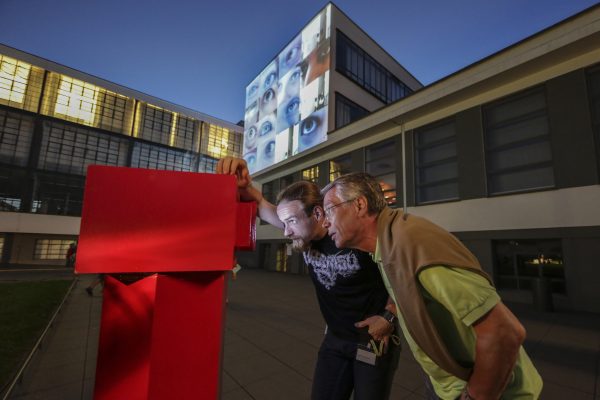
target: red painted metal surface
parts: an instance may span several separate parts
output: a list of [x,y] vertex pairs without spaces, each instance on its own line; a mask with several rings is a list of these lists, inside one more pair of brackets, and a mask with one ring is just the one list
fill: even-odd
[[168,272],[179,271],[230,270],[233,264],[233,250],[235,245],[237,213],[237,190],[234,176],[98,166],[90,166],[87,174],[76,267],[78,273]]
[[[88,169],[76,267],[77,273],[106,273],[95,390],[96,400],[145,399],[217,399],[220,395],[220,380],[223,339],[224,301],[226,286],[226,270],[232,269],[235,249],[254,249],[256,208],[254,203],[237,203],[235,178],[230,176],[94,166]],[[154,274],[126,285],[119,273]]]
[[255,224],[257,212],[257,206],[255,202],[247,202],[245,203],[238,203],[237,208],[237,218],[236,241],[235,246],[237,250],[251,251],[255,251],[256,235],[256,231]]
[[155,274],[127,286],[111,276],[106,277],[96,373],[95,400],[146,399],[154,400],[171,399],[217,399],[220,393],[222,346],[222,334],[224,319],[222,306],[225,290],[225,275],[219,271],[170,274]]

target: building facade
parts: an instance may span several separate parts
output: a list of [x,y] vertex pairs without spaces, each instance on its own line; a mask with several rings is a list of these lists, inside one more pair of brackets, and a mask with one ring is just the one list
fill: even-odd
[[[473,251],[505,297],[530,303],[534,283],[540,276],[550,281],[554,304],[565,309],[600,312],[600,293],[597,289],[600,271],[600,6],[595,6],[394,102],[330,132],[326,141],[254,175],[254,181],[262,187],[263,195],[272,201],[279,190],[299,179],[309,179],[323,186],[341,174],[353,171],[365,171],[379,179],[391,207],[408,207],[408,212],[425,217],[454,233]],[[279,231],[267,225],[258,227],[258,251],[238,257],[247,266],[263,266],[268,269],[296,273],[306,272],[301,256],[293,254]],[[332,58],[338,78],[348,88],[336,90],[356,104],[364,96],[361,85],[338,69],[345,54],[339,47],[340,40],[346,40],[345,32],[336,30],[332,35],[339,45]],[[368,53],[370,49],[364,44],[359,44]]]
[[244,156],[251,172],[263,171],[293,156],[303,152],[326,141],[329,133],[378,109],[409,95],[422,87],[421,83],[387,53],[333,4],[329,3],[312,18],[308,23],[267,65],[247,86],[244,120]]
[[78,236],[87,165],[91,164],[195,172],[214,172],[217,160],[226,155],[241,156],[242,134],[241,127],[101,79],[0,44],[0,264],[6,267],[21,265],[63,265],[68,245]]

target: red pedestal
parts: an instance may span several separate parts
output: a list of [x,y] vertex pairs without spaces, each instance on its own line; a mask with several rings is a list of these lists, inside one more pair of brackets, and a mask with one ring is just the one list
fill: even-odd
[[[225,272],[233,267],[235,249],[253,249],[255,241],[254,223],[257,209],[254,203],[237,203],[235,178],[230,176],[94,166],[88,169],[76,266],[77,273],[107,273],[104,294],[95,390],[95,399],[214,399],[219,397],[226,280]],[[154,274],[128,284],[121,281],[118,274]]]

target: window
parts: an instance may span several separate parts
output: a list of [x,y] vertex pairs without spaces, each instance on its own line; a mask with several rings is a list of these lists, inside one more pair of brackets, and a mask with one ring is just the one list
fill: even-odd
[[333,181],[337,178],[345,174],[352,172],[352,163],[350,154],[347,154],[336,158],[330,161],[330,171],[329,182]]
[[547,115],[545,94],[543,88],[538,88],[517,95],[485,107],[483,111],[487,177],[489,194],[498,194],[554,187],[554,176]]
[[57,101],[55,106],[54,115],[66,117],[71,117],[74,121],[92,125],[94,120],[98,98],[98,88],[91,84],[64,76],[60,80],[58,91]]
[[134,136],[154,142],[183,149],[196,151],[199,143],[199,133],[200,121],[187,117],[176,112],[172,112],[149,104],[142,103],[138,103],[138,115],[136,118],[136,125],[134,129]]
[[16,212],[20,211],[22,200],[22,192],[26,178],[25,170],[13,167],[0,167],[0,211],[9,211]]
[[388,205],[391,206],[395,205],[397,200],[396,193],[396,161],[397,155],[395,151],[395,139],[391,139],[370,146],[366,148],[365,171],[378,180],[383,191],[384,196]]
[[318,184],[319,171],[319,167],[318,166],[314,166],[309,168],[302,170],[302,180],[313,182],[313,183]]
[[208,173],[215,173],[218,162],[218,159],[203,155],[200,155],[199,172]]
[[88,166],[94,164],[116,166],[126,166],[128,147],[128,143],[126,139],[82,128],[55,122],[45,122],[38,168],[47,170],[81,175],[85,175]]
[[134,136],[140,138],[157,143],[160,143],[166,145],[170,145],[171,139],[171,131],[176,115],[171,112],[158,107],[140,102],[138,104],[138,108],[136,120],[136,127],[134,130]]
[[131,163],[131,167],[176,171],[186,171],[188,172],[193,170],[195,156],[189,152],[167,148],[147,143],[141,143],[139,142],[134,144]]
[[4,248],[5,238],[4,236],[0,236],[0,262],[4,261],[2,260],[4,252]]
[[385,103],[388,104],[404,97],[413,92],[403,83],[384,67],[353,42],[346,36],[338,30],[337,33],[337,44],[336,67],[339,72],[349,78]]
[[33,121],[31,117],[26,116],[2,110],[0,110],[0,162],[10,164],[21,166],[26,166],[28,161],[33,134]]
[[422,204],[430,202],[447,200],[458,199],[458,176],[456,134],[454,121],[450,121],[423,128],[415,132],[415,172],[416,196],[417,204]]
[[31,65],[9,57],[0,55],[0,99],[5,100],[9,104],[13,103],[20,104],[24,102],[26,88],[31,68]]
[[275,181],[271,181],[266,183],[262,185],[262,193],[264,198],[269,202],[273,204],[276,202],[274,186]]
[[6,56],[0,54],[0,104],[29,111],[37,111],[44,73],[43,69],[31,65],[22,61]]
[[80,216],[83,197],[85,178],[81,176],[38,173],[36,175],[36,185],[31,212],[44,214]]
[[35,241],[34,254],[34,259],[39,260],[61,260],[65,259],[66,255],[68,249],[70,244],[73,243],[73,240],[47,239],[39,239]]
[[278,244],[276,256],[276,271],[279,272],[287,272],[287,268],[288,254],[287,250],[288,246],[286,243],[280,243],[282,244]]
[[241,133],[213,124],[205,124],[200,152],[219,159],[225,156],[241,157],[242,137]]
[[280,190],[282,190],[286,188],[296,181],[293,174],[291,174],[280,178]]
[[41,112],[47,115],[93,127],[109,130],[113,132],[130,134],[134,100],[89,83],[63,75],[55,73],[49,73]]
[[596,152],[597,156],[599,173],[600,173],[600,64],[587,71],[588,93],[590,104],[592,123],[592,128],[595,136]]
[[494,241],[493,245],[496,265],[495,273],[496,277],[496,284],[499,289],[509,289],[532,290],[532,280],[536,278],[547,278],[551,281],[552,293],[566,293],[566,287],[562,248],[560,239],[547,239],[545,240],[502,240]]
[[369,113],[369,111],[348,99],[342,95],[336,92],[336,112],[335,116],[336,120],[335,125],[336,129],[340,128],[356,120]]
[[99,93],[97,107],[97,116],[98,122],[97,127],[119,133],[129,133],[131,121],[133,104],[133,100],[121,95],[100,89]]
[[169,145],[173,147],[189,150],[197,150],[197,144],[199,141],[199,133],[200,121],[175,113],[176,117],[176,125],[172,129]]

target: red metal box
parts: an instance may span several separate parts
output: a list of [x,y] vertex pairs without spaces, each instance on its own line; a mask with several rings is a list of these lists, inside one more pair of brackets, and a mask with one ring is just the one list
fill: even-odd
[[[90,166],[87,175],[76,266],[77,273],[170,272],[230,270],[233,265],[233,252],[237,242],[245,236],[242,247],[251,248],[253,240],[247,241],[251,233],[247,231],[249,225],[253,230],[255,206],[246,206],[254,209],[254,215],[250,216],[247,209],[240,215],[244,221],[238,221],[237,189],[234,176],[98,166]],[[235,232],[240,223],[247,233]]]

